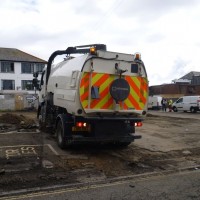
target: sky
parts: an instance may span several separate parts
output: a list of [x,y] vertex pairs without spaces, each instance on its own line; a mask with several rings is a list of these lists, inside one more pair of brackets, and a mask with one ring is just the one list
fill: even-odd
[[180,78],[191,71],[200,71],[200,0],[98,0],[0,0],[0,47],[12,48],[16,48],[26,52],[42,59],[47,60],[52,53],[57,50],[63,50],[70,46],[75,46],[98,43],[106,44],[109,51],[120,52],[132,54],[136,52],[140,52],[148,74],[149,85],[158,85],[172,82],[172,80]]

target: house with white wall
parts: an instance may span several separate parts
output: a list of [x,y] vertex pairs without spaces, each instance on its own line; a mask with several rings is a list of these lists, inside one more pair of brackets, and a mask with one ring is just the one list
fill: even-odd
[[32,83],[33,77],[33,73],[37,71],[42,71],[42,70],[48,62],[44,60],[36,57],[20,50],[13,48],[0,48],[0,94],[22,93],[25,92],[29,94],[34,94],[34,88]]

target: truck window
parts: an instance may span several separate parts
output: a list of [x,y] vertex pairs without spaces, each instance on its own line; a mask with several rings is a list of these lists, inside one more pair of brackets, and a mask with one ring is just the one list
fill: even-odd
[[183,102],[183,98],[181,98],[177,100],[177,103],[182,103]]

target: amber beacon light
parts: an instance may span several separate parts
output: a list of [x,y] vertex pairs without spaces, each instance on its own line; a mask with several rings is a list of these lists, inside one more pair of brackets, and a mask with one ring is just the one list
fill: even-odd
[[96,55],[96,48],[95,47],[91,47],[90,50],[90,54],[95,55]]
[[140,60],[141,60],[141,54],[139,53],[135,53],[135,59]]

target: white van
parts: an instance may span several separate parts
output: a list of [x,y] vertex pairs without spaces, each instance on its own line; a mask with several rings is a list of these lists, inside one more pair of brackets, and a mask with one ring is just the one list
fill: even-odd
[[184,96],[180,98],[177,101],[172,104],[172,108],[174,112],[181,111],[190,111],[194,113],[198,111],[200,111],[200,96]]
[[148,101],[148,109],[157,110],[161,109],[162,105],[161,104],[162,97],[160,96],[149,96]]

